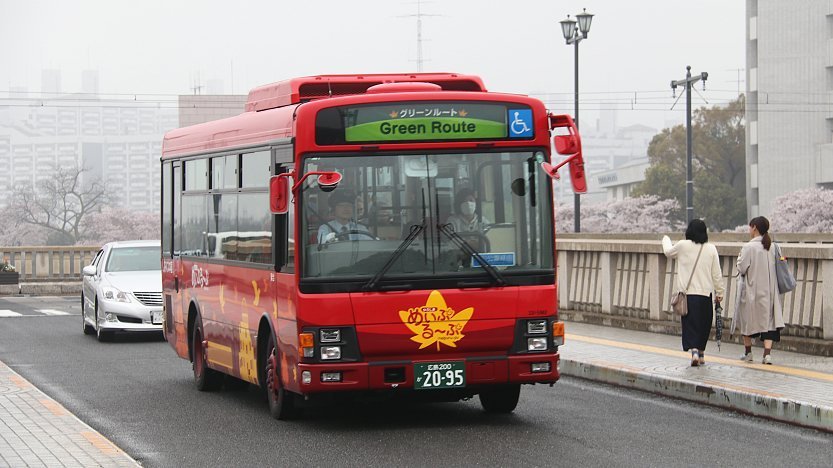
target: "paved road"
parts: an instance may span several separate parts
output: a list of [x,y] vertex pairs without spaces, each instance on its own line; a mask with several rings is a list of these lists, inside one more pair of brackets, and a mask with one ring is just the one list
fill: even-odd
[[[518,409],[512,416],[488,416],[482,412],[476,400],[459,403],[410,405],[386,402],[364,402],[343,406],[321,404],[309,410],[304,420],[286,423],[271,420],[259,392],[252,388],[200,394],[192,386],[189,363],[176,357],[166,342],[147,336],[124,337],[115,343],[98,343],[94,338],[82,335],[77,300],[29,298],[10,300],[0,297],[0,309],[20,312],[22,316],[0,318],[0,359],[147,466],[196,466],[321,465],[354,466],[485,465],[489,466],[584,465],[608,466],[753,465],[829,466],[833,455],[833,436],[696,405],[567,378],[552,387],[525,387]],[[72,315],[36,315],[35,310],[62,310]]]

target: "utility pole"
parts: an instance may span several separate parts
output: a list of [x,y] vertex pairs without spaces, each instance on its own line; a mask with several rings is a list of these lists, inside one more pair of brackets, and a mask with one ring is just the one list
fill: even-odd
[[705,82],[708,77],[708,72],[703,72],[693,77],[691,73],[691,66],[686,67],[687,73],[685,79],[671,82],[672,91],[676,98],[676,88],[679,86],[685,86],[686,100],[686,153],[687,157],[686,178],[686,215],[687,223],[689,223],[694,219],[693,196],[693,181],[692,158],[692,126],[691,122],[692,112],[692,101],[691,97],[692,85],[698,81],[703,81],[703,87],[705,91]]
[[399,17],[415,17],[417,20],[417,52],[416,64],[417,72],[423,72],[423,65],[425,60],[423,56],[422,19],[424,17],[440,16],[441,15],[429,14],[425,14],[421,12],[421,7],[422,3],[432,3],[430,2],[424,2],[421,0],[416,0],[417,10],[416,14],[404,15]]

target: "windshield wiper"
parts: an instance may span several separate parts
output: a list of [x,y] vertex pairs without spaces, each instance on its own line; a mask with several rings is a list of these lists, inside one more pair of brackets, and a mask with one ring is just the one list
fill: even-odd
[[438,224],[437,226],[440,232],[445,234],[461,249],[467,254],[475,258],[477,261],[492,278],[497,286],[504,286],[506,283],[500,272],[489,263],[467,242],[452,228],[450,224]]
[[411,225],[411,229],[409,234],[391,255],[387,261],[379,271],[363,286],[363,290],[368,291],[376,290],[379,282],[382,278],[393,265],[398,258],[405,252],[410,245],[416,239],[418,235],[424,231],[426,227],[424,218],[422,224],[418,225]]

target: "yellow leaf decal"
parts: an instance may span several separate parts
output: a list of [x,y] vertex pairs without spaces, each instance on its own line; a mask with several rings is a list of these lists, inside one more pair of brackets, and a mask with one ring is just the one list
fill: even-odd
[[260,295],[261,290],[258,286],[257,282],[253,280],[251,283],[253,288],[254,296],[253,305],[258,307]]
[[450,347],[456,347],[456,342],[463,338],[463,329],[474,313],[472,306],[456,313],[452,308],[448,307],[440,291],[433,290],[430,295],[425,305],[399,311],[400,318],[403,322],[414,335],[411,340],[420,344],[419,349],[423,349],[435,343],[439,352],[441,343]]

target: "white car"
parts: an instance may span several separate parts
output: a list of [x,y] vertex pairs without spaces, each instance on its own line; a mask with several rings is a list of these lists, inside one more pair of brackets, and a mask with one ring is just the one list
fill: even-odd
[[83,268],[82,291],[82,322],[84,334],[96,334],[99,341],[108,341],[116,331],[143,332],[161,332],[163,313],[160,252],[160,241],[124,241],[105,244],[97,254],[91,264]]

